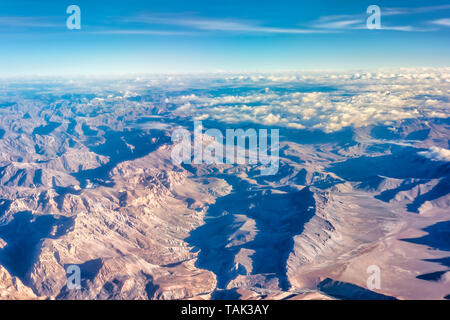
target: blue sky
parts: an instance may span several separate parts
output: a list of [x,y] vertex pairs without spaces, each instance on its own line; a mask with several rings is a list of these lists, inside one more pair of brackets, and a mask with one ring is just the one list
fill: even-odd
[[[129,1],[41,0],[0,0],[0,76],[106,74],[172,72],[315,70],[320,69],[366,69],[384,67],[416,67],[427,66],[438,67],[450,65],[450,4],[446,1],[401,1],[361,0],[347,1],[325,0],[308,1],[228,0],[191,1],[165,0]],[[365,26],[368,5],[378,5],[381,9],[382,30],[368,30]],[[66,8],[73,3],[81,8],[81,30],[67,30],[66,25]]]

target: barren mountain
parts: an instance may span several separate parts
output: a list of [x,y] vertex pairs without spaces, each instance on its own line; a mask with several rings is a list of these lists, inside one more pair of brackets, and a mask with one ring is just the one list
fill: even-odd
[[[394,74],[255,76],[237,75],[106,81],[70,81],[4,82],[0,101],[0,299],[210,299],[442,299],[450,294],[450,228],[449,73],[445,70],[412,71]],[[202,120],[205,129],[213,128],[225,133],[227,129],[279,129],[279,164],[275,174],[263,175],[260,163],[251,163],[248,153],[243,164],[201,163],[174,163],[172,156],[175,145],[171,135],[178,127],[194,133],[194,120]],[[70,289],[67,284],[67,268],[73,265],[80,266],[81,289]],[[368,267],[374,265],[382,271],[379,288],[367,288]],[[203,131],[199,136],[204,147],[214,139]]]

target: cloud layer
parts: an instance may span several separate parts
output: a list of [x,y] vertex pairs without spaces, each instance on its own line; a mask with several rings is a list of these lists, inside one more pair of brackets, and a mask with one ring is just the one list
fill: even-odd
[[[271,127],[313,130],[322,130],[326,132],[335,132],[347,127],[362,127],[379,124],[388,125],[395,125],[404,120],[418,119],[425,123],[429,119],[450,117],[450,68],[433,69],[427,68],[418,69],[389,70],[370,72],[328,72],[306,73],[296,72],[274,73],[240,73],[236,74],[222,73],[195,75],[169,75],[145,76],[115,80],[105,80],[85,79],[66,81],[62,79],[58,80],[52,90],[55,95],[74,92],[93,93],[93,98],[83,98],[79,103],[93,109],[100,104],[108,106],[116,111],[125,108],[144,111],[150,107],[160,109],[159,114],[189,120],[211,120],[229,124],[253,124]],[[10,80],[0,81],[5,96],[0,95],[0,101],[8,102],[11,98],[7,94],[11,85],[13,89],[16,83]],[[38,92],[42,90],[38,80],[28,85]]]
[[192,93],[168,98],[167,102],[176,106],[174,113],[180,116],[193,117],[197,119],[212,119],[228,123],[251,122],[264,125],[272,125],[302,129],[319,129],[329,132],[337,131],[348,126],[359,127],[380,123],[388,125],[406,119],[449,118],[450,75],[448,70],[414,69],[397,72],[351,73],[344,74],[338,73],[303,75],[298,74],[250,75],[236,75],[224,79],[231,85],[256,86],[251,90],[244,90],[239,94],[223,89],[224,93],[217,95]]

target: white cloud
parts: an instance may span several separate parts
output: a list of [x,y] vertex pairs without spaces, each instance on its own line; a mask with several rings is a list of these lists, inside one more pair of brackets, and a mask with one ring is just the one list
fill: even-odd
[[[313,28],[332,30],[334,29],[341,30],[346,30],[367,29],[366,23],[367,15],[363,14],[349,14],[345,15],[337,15],[323,16],[308,25]],[[450,10],[450,5],[439,5],[435,6],[430,6],[411,8],[381,8],[381,17],[420,14],[441,11]],[[418,32],[434,31],[435,29],[426,28],[409,25],[391,25],[384,22],[383,21],[381,30],[412,32]],[[449,19],[441,19],[430,22],[431,23],[444,26],[449,26]]]
[[104,30],[88,32],[92,34],[119,35],[145,35],[168,36],[191,35],[196,35],[196,33],[192,32],[177,31],[165,30],[160,30],[138,29],[133,29],[129,30],[123,29],[115,29],[111,30]]
[[405,8],[407,7],[399,8],[382,8],[382,14],[385,15],[406,15],[419,14],[439,11],[450,10],[450,5],[439,5],[435,6],[428,6],[412,8]]
[[423,151],[418,153],[420,155],[435,161],[443,161],[450,162],[450,150],[441,148],[434,146],[427,151]]
[[324,32],[319,30],[293,28],[285,28],[265,26],[253,21],[242,21],[227,19],[216,19],[196,17],[191,18],[159,16],[141,16],[127,19],[129,21],[151,24],[177,26],[186,27],[198,30],[209,31],[235,32],[256,33],[281,34],[298,34],[319,33]]
[[343,19],[343,20],[339,17],[335,20],[334,20],[330,17],[326,17],[320,19],[312,24],[310,25],[315,28],[328,29],[347,29],[366,28],[365,21],[362,17],[359,19]]
[[[449,83],[450,78],[449,69],[417,69],[380,72],[338,73],[322,73],[302,74],[298,73],[272,74],[241,74],[227,77],[231,86],[236,87],[254,81],[256,89],[243,91],[239,94],[228,94],[226,89],[218,96],[207,94],[186,95],[169,97],[169,102],[179,106],[175,113],[180,116],[208,115],[210,119],[231,123],[248,122],[294,128],[321,129],[327,132],[337,131],[347,126],[361,127],[381,123],[392,123],[408,119],[423,118],[448,117],[450,104],[446,98],[450,89]],[[320,84],[317,89],[311,92],[276,90],[266,90],[274,79],[286,79],[282,86],[309,87],[313,84]],[[338,88],[331,91],[320,89],[324,86]]]
[[431,21],[432,24],[440,25],[443,26],[450,27],[450,18],[442,18],[444,19],[440,19]]
[[298,123],[289,123],[288,122],[287,127],[297,129],[303,129],[307,128],[305,126]]
[[[155,88],[166,93],[161,101],[171,116],[193,119],[217,121],[224,123],[253,123],[262,125],[301,129],[318,129],[328,132],[337,131],[347,126],[358,127],[388,123],[393,125],[406,119],[415,119],[426,121],[432,118],[448,118],[450,114],[450,68],[418,68],[414,69],[388,69],[371,72],[307,72],[259,73],[225,73],[198,75],[168,75],[142,76],[137,83],[135,74],[132,78],[100,84],[95,80],[76,82],[67,82],[65,86],[54,88],[54,92],[92,92],[97,94],[96,98],[83,100],[83,107],[95,107],[100,104],[117,106],[116,112],[132,105],[134,110],[145,109],[150,102],[130,101],[122,97],[148,94],[149,88]],[[104,93],[106,88],[115,94]],[[197,88],[194,95],[191,88]]]
[[17,27],[47,28],[58,27],[64,26],[64,24],[59,23],[54,23],[50,22],[48,17],[16,17],[12,16],[8,17],[3,16],[5,17],[0,17],[0,26]]
[[279,123],[280,121],[280,115],[274,115],[271,113],[264,118],[264,123],[269,125],[273,125]]

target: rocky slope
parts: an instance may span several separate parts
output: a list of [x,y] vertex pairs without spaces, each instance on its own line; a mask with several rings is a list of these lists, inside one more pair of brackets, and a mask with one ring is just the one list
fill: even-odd
[[[0,110],[0,293],[0,299],[326,299],[336,298],[399,299],[424,298],[440,299],[449,294],[449,250],[450,165],[447,157],[450,129],[448,118],[400,119],[388,124],[350,126],[331,132],[292,126],[281,128],[279,168],[275,175],[262,176],[259,164],[176,164],[171,160],[173,128],[183,127],[192,131],[192,116],[183,114],[187,100],[203,101],[179,89],[180,85],[165,84],[158,94],[134,83],[137,92],[130,94],[112,86],[108,93],[83,87],[82,93],[70,93],[69,87],[45,93],[38,87],[35,96],[19,91],[13,96],[0,95],[2,100],[15,100]],[[67,267],[77,264],[81,271],[81,289],[70,289],[67,285]],[[368,268],[371,264],[381,268],[381,288],[367,289]],[[229,124],[215,120],[205,121],[204,126],[225,131]],[[226,106],[238,98],[217,96]],[[313,98],[309,93],[304,93],[304,104]],[[322,100],[325,90],[314,97]],[[266,99],[257,95],[257,102]]]

